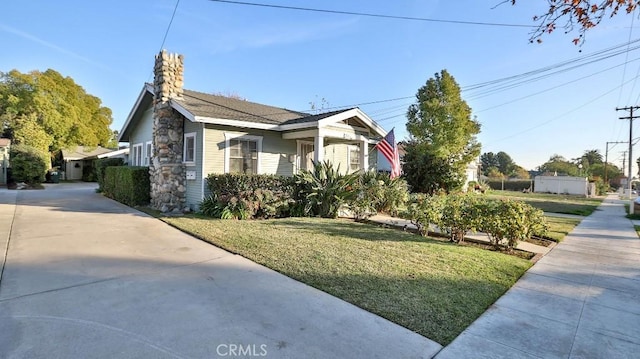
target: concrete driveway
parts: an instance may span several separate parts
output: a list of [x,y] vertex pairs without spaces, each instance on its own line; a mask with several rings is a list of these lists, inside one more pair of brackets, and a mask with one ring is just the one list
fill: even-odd
[[431,358],[441,349],[440,345],[386,320],[247,260],[200,241],[148,216],[95,193],[95,184],[55,184],[42,191],[16,191],[0,190],[0,263],[3,267],[0,285],[0,358],[187,358],[248,357],[289,358]]

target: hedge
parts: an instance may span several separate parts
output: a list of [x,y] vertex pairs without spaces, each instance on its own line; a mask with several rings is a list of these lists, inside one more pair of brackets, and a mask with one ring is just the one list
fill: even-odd
[[[508,181],[506,180],[503,182],[499,180],[491,180],[487,182],[490,188],[494,190],[501,190],[503,189],[507,191],[517,191],[521,192],[525,190],[529,189],[533,190],[532,185],[532,180],[526,180]],[[504,183],[504,188],[503,186]]]
[[10,151],[10,160],[12,171],[12,180],[19,182],[24,182],[30,184],[35,184],[42,183],[45,178],[45,174],[49,166],[46,161],[49,157],[47,153],[30,146],[24,145],[12,145]]
[[211,195],[200,204],[200,211],[209,216],[224,218],[237,218],[241,219],[256,218],[285,217],[291,214],[292,207],[296,202],[292,195],[295,184],[293,178],[273,175],[222,174],[210,174],[206,179],[207,186]]
[[112,166],[104,168],[103,193],[108,197],[130,206],[144,205],[148,205],[150,201],[150,179],[148,167],[118,166]]
[[99,190],[102,191],[104,190],[104,186],[105,170],[107,167],[116,166],[123,166],[125,161],[121,158],[105,158],[103,159],[98,159],[94,161],[93,168],[95,169],[96,179],[99,185]]

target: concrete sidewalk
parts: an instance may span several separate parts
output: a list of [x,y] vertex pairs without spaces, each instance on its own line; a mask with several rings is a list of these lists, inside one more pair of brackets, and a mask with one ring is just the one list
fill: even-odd
[[584,219],[565,240],[539,261],[502,297],[448,346],[437,355],[436,359],[461,358],[637,358],[640,352],[640,241],[630,220],[626,219],[624,207],[617,199],[617,195],[610,195],[592,215]]
[[0,285],[0,358],[207,358],[230,357],[303,358],[431,358],[441,349],[441,345],[364,310],[261,266],[196,239],[144,214],[95,193],[95,186],[83,184],[58,184],[41,191],[17,191],[17,206],[10,196],[0,203],[0,255],[5,253],[7,232],[11,228],[4,271]]

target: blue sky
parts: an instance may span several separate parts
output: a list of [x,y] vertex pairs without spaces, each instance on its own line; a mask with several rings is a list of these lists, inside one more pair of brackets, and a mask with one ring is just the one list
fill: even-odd
[[[604,154],[606,141],[627,141],[628,121],[619,120],[615,108],[637,104],[640,94],[638,50],[631,50],[605,60],[582,66],[502,91],[468,90],[472,85],[523,73],[626,43],[639,37],[640,18],[624,15],[607,21],[589,33],[583,47],[574,46],[570,40],[575,36],[561,31],[545,37],[542,44],[529,44],[529,29],[520,27],[483,26],[400,20],[234,5],[202,0],[181,0],[163,48],[185,55],[185,87],[196,91],[237,94],[251,101],[303,111],[308,110],[310,101],[320,105],[324,97],[329,107],[348,106],[389,99],[411,97],[435,73],[446,68],[464,89],[463,94],[483,128],[479,138],[484,151],[506,151],[518,164],[532,170],[557,153],[567,158],[579,157],[585,150],[598,149]],[[32,0],[3,2],[0,20],[0,71],[18,70],[22,72],[51,68],[73,79],[113,110],[113,130],[121,128],[144,83],[151,80],[154,55],[159,51],[175,6],[176,0],[147,0],[102,2],[71,0],[49,1]],[[506,4],[492,8],[502,0],[411,0],[327,1],[262,0],[257,2],[293,6],[427,18],[481,22],[533,25],[532,16],[545,10],[543,1],[518,1],[517,7]],[[404,113],[411,102],[411,98],[359,106],[388,130],[395,127],[398,140],[406,136]],[[626,145],[610,148],[610,161],[620,165]],[[640,136],[639,127],[634,123],[634,137]],[[640,156],[640,148],[634,148],[634,160]]]

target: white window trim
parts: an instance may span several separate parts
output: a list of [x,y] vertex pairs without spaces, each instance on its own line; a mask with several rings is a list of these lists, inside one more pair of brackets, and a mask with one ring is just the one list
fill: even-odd
[[314,151],[316,150],[315,147],[314,141],[300,140],[296,140],[297,144],[296,161],[296,169],[294,173],[299,173],[302,163],[302,145],[310,145],[314,146]]
[[230,157],[230,140],[242,140],[257,141],[257,163],[256,174],[262,174],[261,162],[263,143],[263,136],[247,135],[249,134],[238,133],[224,132],[225,139],[224,158],[224,173],[229,173]]
[[153,146],[152,141],[147,141],[146,143],[145,141],[143,161],[145,166],[150,166],[151,162],[151,159],[153,151]]
[[132,150],[133,148],[133,166],[139,166],[143,165],[141,164],[143,160],[143,143],[136,143],[138,144],[134,144]]
[[[349,173],[353,173],[362,170],[362,164],[360,160],[360,156],[361,156],[360,152],[361,150],[360,146],[356,145],[348,145],[347,157],[348,171]],[[351,165],[352,154],[351,153],[352,150],[357,150],[358,152],[358,156],[359,164],[358,162],[359,167],[356,171],[352,170]]]
[[[191,133],[186,133],[184,134],[183,143],[183,163],[188,166],[195,166],[195,164],[197,156],[197,145],[196,132],[189,132]],[[185,161],[187,149],[186,144],[187,146],[187,141],[186,141],[188,137],[193,137],[194,144],[193,149],[194,147],[193,160],[194,161]]]

